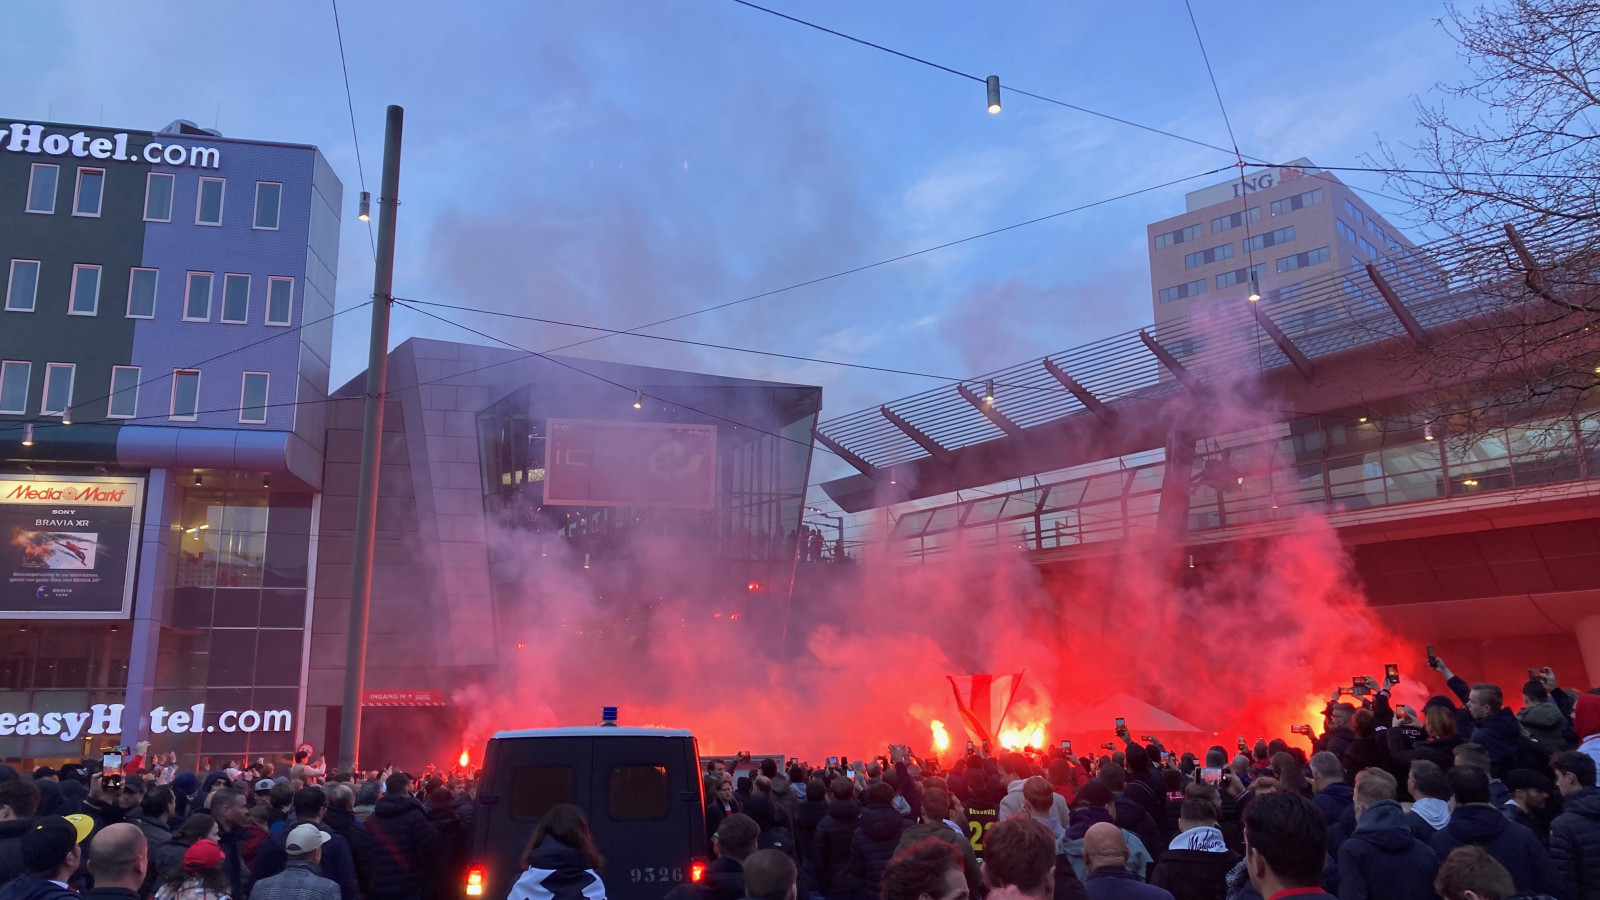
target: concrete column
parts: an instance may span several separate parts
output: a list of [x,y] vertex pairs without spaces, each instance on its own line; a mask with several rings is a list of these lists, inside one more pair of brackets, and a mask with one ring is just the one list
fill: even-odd
[[[165,469],[151,469],[147,483],[145,508],[136,544],[138,566],[133,612],[132,633],[122,725],[122,742],[129,747],[148,738],[146,718],[153,704],[160,628],[166,617],[166,603],[173,548],[173,520],[177,491],[172,472]],[[151,748],[164,753],[168,748]]]
[[1596,613],[1579,620],[1574,628],[1580,651],[1587,673],[1589,686],[1600,686],[1600,613]]

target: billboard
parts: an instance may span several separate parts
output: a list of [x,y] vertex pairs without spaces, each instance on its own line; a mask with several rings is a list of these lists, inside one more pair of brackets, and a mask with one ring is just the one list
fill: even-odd
[[0,477],[0,605],[0,619],[51,618],[105,619],[126,618],[130,613],[135,572],[134,550],[142,507],[143,480],[135,478],[40,475],[4,475]]
[[553,505],[708,509],[715,505],[717,426],[697,424],[560,419],[547,419],[545,503]]

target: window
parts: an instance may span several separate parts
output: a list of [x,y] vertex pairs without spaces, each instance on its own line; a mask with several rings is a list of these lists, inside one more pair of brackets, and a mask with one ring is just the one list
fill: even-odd
[[80,167],[77,171],[77,182],[73,210],[73,216],[98,217],[101,213],[105,170]]
[[1299,331],[1323,326],[1334,322],[1338,316],[1337,309],[1332,306],[1322,306],[1285,316],[1281,323],[1281,328],[1285,331]]
[[292,300],[294,282],[292,277],[268,277],[268,290],[266,320],[266,325],[279,325],[286,326],[291,324]]
[[1260,250],[1269,247],[1294,241],[1294,230],[1293,225],[1251,237],[1244,242],[1248,250]]
[[64,416],[71,406],[75,368],[74,364],[53,362],[46,365],[44,391],[41,406],[40,414],[46,416]]
[[174,370],[169,419],[192,421],[197,418],[198,408],[198,394],[200,375],[198,370]]
[[1359,223],[1365,223],[1367,219],[1366,215],[1348,199],[1345,199],[1344,204],[1346,212]]
[[242,380],[239,422],[245,424],[264,424],[267,419],[267,406],[269,379],[269,374],[262,372],[244,372]]
[[1282,273],[1326,262],[1330,259],[1329,248],[1325,247],[1291,256],[1276,259],[1276,272]]
[[59,165],[36,163],[31,166],[29,185],[26,203],[26,211],[30,213],[51,214],[55,211],[56,196],[59,173]]
[[1341,219],[1336,218],[1336,230],[1339,235],[1354,245],[1358,239],[1356,232],[1347,224]]
[[135,268],[130,271],[129,288],[127,303],[126,316],[130,318],[150,319],[154,318],[158,270],[151,268]]
[[1391,236],[1386,236],[1386,242],[1388,247],[1391,252],[1399,254],[1404,252],[1404,248],[1400,242]]
[[1351,269],[1363,269],[1364,267],[1362,261],[1357,257],[1352,255],[1349,259]]
[[1299,298],[1301,294],[1301,284],[1296,283],[1263,292],[1263,302],[1270,304],[1289,301]]
[[282,184],[273,182],[257,182],[256,187],[255,207],[253,229],[276,230],[279,226]]
[[184,321],[209,321],[209,308],[213,279],[212,272],[188,272],[183,318]]
[[1369,218],[1365,223],[1367,230],[1381,241],[1387,241],[1387,235],[1383,228],[1374,220]]
[[1319,188],[1275,201],[1270,204],[1271,214],[1278,215],[1314,205],[1323,203],[1323,189]]
[[1258,221],[1261,216],[1261,209],[1258,205],[1247,210],[1216,218],[1211,221],[1211,232],[1216,233]]
[[99,292],[101,280],[101,267],[97,265],[78,264],[74,266],[68,315],[79,315],[92,316],[97,314]]
[[1376,247],[1363,237],[1358,237],[1356,242],[1362,251],[1373,257],[1377,256],[1379,252]]
[[196,224],[201,225],[218,226],[222,225],[224,183],[224,179],[201,177],[199,181],[199,189],[197,197]]
[[1185,255],[1185,262],[1186,269],[1233,257],[1232,242]]
[[144,210],[144,220],[152,222],[171,222],[174,176],[170,174],[150,173],[147,176],[147,191]]
[[665,766],[632,765],[612,767],[608,777],[607,816],[613,820],[648,820],[666,818],[671,806],[670,782]]
[[38,276],[40,263],[35,260],[15,259],[11,261],[5,306],[6,311],[19,311],[30,312],[34,311],[36,303]]
[[535,821],[544,815],[554,805],[574,802],[574,770],[571,766],[551,765],[519,766],[512,774],[510,813],[512,819],[519,821]]
[[31,372],[31,363],[24,361],[0,361],[0,413],[9,414],[26,414],[29,383]]
[[1203,338],[1191,337],[1170,342],[1162,345],[1163,349],[1173,356],[1179,358],[1191,356],[1203,348],[1205,342]]
[[1202,233],[1202,226],[1197,224],[1155,236],[1155,249],[1160,249],[1200,237]]
[[1166,303],[1202,294],[1206,291],[1206,279],[1199,279],[1182,285],[1162,289],[1159,293],[1159,302]]
[[1220,289],[1248,282],[1249,274],[1253,269],[1259,282],[1266,273],[1266,263],[1251,266],[1216,275],[1216,287]]
[[223,304],[221,318],[222,323],[245,323],[248,319],[248,305],[250,278],[247,274],[225,274],[224,281]]
[[111,389],[108,411],[108,418],[131,418],[136,415],[138,390],[141,368],[132,366],[115,366],[112,368]]

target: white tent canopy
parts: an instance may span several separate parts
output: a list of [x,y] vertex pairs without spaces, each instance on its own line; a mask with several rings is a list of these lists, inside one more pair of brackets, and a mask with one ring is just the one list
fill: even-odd
[[1126,693],[1119,693],[1081,713],[1070,716],[1066,728],[1058,724],[1051,727],[1053,731],[1113,732],[1116,718],[1123,718],[1130,733],[1136,739],[1143,733],[1163,734],[1202,733],[1201,729],[1169,713]]

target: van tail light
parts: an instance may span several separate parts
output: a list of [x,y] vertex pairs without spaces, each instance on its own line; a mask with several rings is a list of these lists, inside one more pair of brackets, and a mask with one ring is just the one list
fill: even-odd
[[466,875],[465,886],[465,897],[483,897],[484,891],[485,869],[481,866],[475,865],[470,867]]
[[703,880],[707,867],[706,861],[701,860],[693,860],[690,865],[689,879],[691,883],[698,883]]

